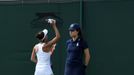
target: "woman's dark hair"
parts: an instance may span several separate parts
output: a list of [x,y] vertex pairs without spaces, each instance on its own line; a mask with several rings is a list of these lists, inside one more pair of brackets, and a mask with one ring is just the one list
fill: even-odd
[[42,32],[38,32],[36,35],[36,37],[37,39],[42,40],[44,36],[44,33]]
[[75,30],[79,32],[78,35],[80,38],[83,38],[81,29],[79,28]]

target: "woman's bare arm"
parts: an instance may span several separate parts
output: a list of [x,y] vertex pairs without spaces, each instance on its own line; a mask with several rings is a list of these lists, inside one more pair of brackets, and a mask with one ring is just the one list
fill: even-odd
[[34,47],[31,55],[31,61],[35,63],[37,63],[36,54],[35,53],[35,49]]
[[49,50],[49,47],[50,49],[52,45],[57,43],[58,42],[60,38],[60,34],[58,29],[56,25],[56,20],[52,20],[52,21],[51,25],[54,30],[55,34],[55,37],[46,44],[43,46],[43,50],[45,51]]

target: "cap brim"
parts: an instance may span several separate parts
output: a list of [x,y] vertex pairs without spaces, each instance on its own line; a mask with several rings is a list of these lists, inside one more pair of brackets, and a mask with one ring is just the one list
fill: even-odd
[[69,31],[74,31],[76,29],[72,28],[69,28]]

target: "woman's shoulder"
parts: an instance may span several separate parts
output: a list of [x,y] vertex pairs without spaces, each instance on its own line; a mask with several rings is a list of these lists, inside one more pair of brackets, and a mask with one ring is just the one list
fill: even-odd
[[84,49],[89,47],[89,46],[86,40],[82,39],[81,40],[81,45],[82,45]]
[[66,45],[67,44],[71,43],[72,39],[70,39],[66,41]]
[[81,37],[79,38],[80,40],[78,41],[85,42],[87,41],[83,38]]
[[34,47],[36,47],[40,46],[45,43],[38,43],[34,45],[36,46]]

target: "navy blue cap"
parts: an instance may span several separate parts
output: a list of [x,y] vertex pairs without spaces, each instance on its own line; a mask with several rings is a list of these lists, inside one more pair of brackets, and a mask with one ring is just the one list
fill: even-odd
[[80,29],[80,25],[78,23],[74,23],[70,25],[69,30],[69,31],[73,31],[77,29]]

